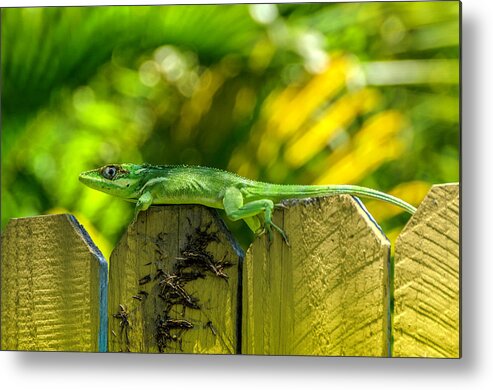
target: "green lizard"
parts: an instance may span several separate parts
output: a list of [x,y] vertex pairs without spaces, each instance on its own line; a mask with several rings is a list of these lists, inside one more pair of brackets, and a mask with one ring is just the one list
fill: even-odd
[[[167,165],[163,166],[139,165],[126,163],[106,165],[100,168],[81,173],[79,177],[80,181],[92,188],[136,203],[134,219],[141,210],[145,210],[154,204],[199,204],[218,209],[223,209],[230,220],[243,220],[253,232],[258,234],[266,230],[271,239],[272,232],[271,227],[277,230],[287,243],[288,241],[284,231],[272,222],[272,214],[275,204],[284,199],[313,197],[340,194],[346,194],[381,200],[400,207],[413,215],[416,209],[399,198],[368,188],[352,185],[282,185],[266,183],[250,180],[229,172],[217,169],[197,166],[187,166]],[[258,216],[263,216],[264,230]]]

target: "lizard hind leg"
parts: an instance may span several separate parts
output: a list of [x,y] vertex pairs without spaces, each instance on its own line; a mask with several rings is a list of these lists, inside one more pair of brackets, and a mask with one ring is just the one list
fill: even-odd
[[281,228],[272,222],[272,212],[274,208],[274,203],[269,199],[262,199],[243,204],[243,197],[239,189],[233,187],[226,189],[223,201],[223,205],[228,218],[234,221],[242,219],[248,224],[250,228],[259,226],[259,223],[252,222],[252,217],[255,217],[262,213],[264,217],[264,227],[269,236],[269,239],[272,240],[272,227],[279,232],[289,246],[289,243],[286,235]]
[[272,241],[272,235],[271,226],[281,235],[287,246],[290,246],[290,244],[287,236],[285,232],[278,226],[272,221],[272,216],[273,206],[271,209],[267,209],[266,208],[264,218],[265,216],[265,223],[264,221],[265,228],[267,231],[269,235],[270,240]]
[[257,202],[267,201],[270,203],[266,203],[266,207],[264,213],[264,225],[267,232],[269,236],[269,240],[272,241],[272,231],[271,227],[278,231],[288,246],[290,246],[287,236],[283,230],[272,221],[272,214],[274,207],[274,205],[272,201],[268,200],[261,200]]

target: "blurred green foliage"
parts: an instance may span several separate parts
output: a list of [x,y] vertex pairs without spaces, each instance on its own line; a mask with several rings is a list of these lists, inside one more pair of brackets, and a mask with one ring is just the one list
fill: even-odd
[[[391,192],[417,205],[432,183],[459,181],[459,2],[433,2],[248,5],[94,7],[2,9],[2,228],[10,218],[65,211],[75,213],[107,255],[132,217],[132,205],[81,186],[77,179],[79,172],[113,162],[146,162],[154,164],[199,164],[232,170],[255,179],[288,183],[344,182],[364,185]],[[408,217],[387,205],[367,204],[392,239]],[[244,245],[252,237],[239,234]],[[232,223],[232,229],[241,233],[241,226]]]

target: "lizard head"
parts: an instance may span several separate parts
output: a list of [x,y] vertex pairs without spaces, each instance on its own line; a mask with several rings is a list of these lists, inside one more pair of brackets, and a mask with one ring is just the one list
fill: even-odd
[[109,164],[93,170],[82,172],[79,176],[79,180],[86,185],[94,189],[116,196],[127,199],[137,199],[140,187],[140,183],[142,179],[142,171],[146,167],[139,165],[125,163],[123,164]]

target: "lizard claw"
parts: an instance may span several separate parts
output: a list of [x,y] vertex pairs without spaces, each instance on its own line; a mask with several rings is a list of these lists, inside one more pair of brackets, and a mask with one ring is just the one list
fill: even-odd
[[289,248],[291,246],[287,236],[283,230],[279,229],[279,233],[280,233],[284,241]]
[[290,244],[288,238],[286,234],[282,229],[272,222],[270,224],[266,224],[264,228],[264,233],[268,233],[269,249],[273,239],[273,235],[272,231],[271,226],[276,230],[277,230],[282,237],[287,246],[290,247]]

